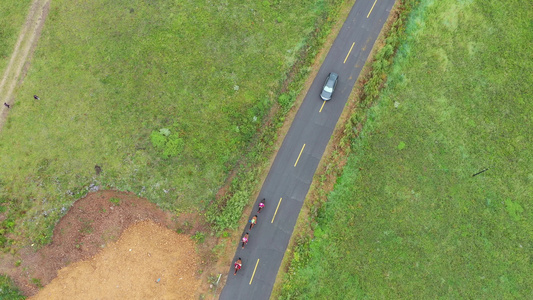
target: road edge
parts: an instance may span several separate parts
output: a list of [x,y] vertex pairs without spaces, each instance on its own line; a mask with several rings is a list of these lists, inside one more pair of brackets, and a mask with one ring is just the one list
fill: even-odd
[[[293,258],[294,249],[301,237],[300,232],[309,232],[309,226],[310,204],[315,196],[311,193],[316,189],[321,176],[326,173],[326,165],[333,159],[333,154],[339,150],[336,145],[340,140],[344,133],[345,125],[349,120],[351,116],[357,108],[358,100],[364,85],[363,81],[372,70],[372,64],[375,55],[379,50],[385,46],[385,39],[398,15],[396,12],[400,9],[400,1],[396,0],[370,52],[358,78],[355,83],[345,106],[323,155],[319,163],[308,193],[305,198],[303,207],[299,214],[294,230],[283,258],[271,293],[270,299],[278,299],[280,294],[284,279]],[[337,171],[341,173],[347,158],[343,158],[337,167],[340,167]],[[332,43],[339,32],[332,33]],[[346,14],[347,17],[351,7],[351,5]],[[342,23],[338,29],[342,28]],[[337,180],[333,178],[333,183]],[[353,1],[352,6],[356,2]],[[332,184],[329,188],[333,188]]]

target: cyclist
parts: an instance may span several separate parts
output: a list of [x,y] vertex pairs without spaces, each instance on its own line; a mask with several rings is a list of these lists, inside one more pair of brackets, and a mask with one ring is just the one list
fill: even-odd
[[242,248],[243,250],[246,244],[247,244],[248,240],[249,233],[246,233],[242,239]]
[[258,205],[258,211],[256,212],[260,213],[260,212],[265,206],[265,199],[264,197]]
[[250,220],[250,224],[251,223],[249,228],[250,230],[256,225],[257,221],[257,215],[256,215]]
[[242,266],[242,261],[240,257],[239,257],[237,261],[236,261],[234,265],[235,269],[234,275],[236,275],[238,270],[240,270]]

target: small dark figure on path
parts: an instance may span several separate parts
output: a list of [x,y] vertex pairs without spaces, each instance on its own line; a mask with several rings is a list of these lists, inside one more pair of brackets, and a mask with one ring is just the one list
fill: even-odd
[[246,233],[242,239],[242,248],[243,250],[246,244],[247,244],[248,240],[249,233]]
[[235,269],[234,275],[236,275],[238,270],[240,270],[242,266],[242,262],[240,256],[237,261],[236,261],[234,265]]
[[256,212],[260,213],[260,212],[265,206],[265,199],[264,197],[258,205],[258,211]]
[[36,100],[40,100],[40,97],[36,95],[35,95],[32,97]]
[[257,221],[257,215],[256,215],[250,220],[250,224],[251,223],[249,228],[250,230],[256,225]]
[[4,102],[4,106],[6,106],[9,110],[10,106],[10,105]]
[[94,169],[95,168],[96,175],[99,175],[101,173],[102,169],[100,166],[96,165],[95,165]]

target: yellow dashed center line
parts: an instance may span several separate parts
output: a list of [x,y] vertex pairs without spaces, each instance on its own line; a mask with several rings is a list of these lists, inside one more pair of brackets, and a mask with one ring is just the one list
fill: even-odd
[[346,63],[347,59],[349,56],[354,46],[355,42],[354,41],[347,55],[346,56],[345,60],[344,60],[343,64]]
[[249,284],[250,286],[252,282],[257,268],[259,261],[259,259],[258,259],[255,266],[252,276],[250,280]]
[[273,222],[275,218],[281,202],[282,200],[282,199],[281,197],[278,203],[278,205],[273,216],[271,223],[273,223]]
[[323,103],[319,111],[319,114],[321,112],[326,102],[327,101],[323,101]]
[[374,5],[373,3],[372,7],[367,16],[368,19],[370,15],[377,1],[378,0],[375,0]]
[[303,146],[297,159],[294,165],[295,168],[297,164],[304,149],[305,148],[305,144],[303,144]]

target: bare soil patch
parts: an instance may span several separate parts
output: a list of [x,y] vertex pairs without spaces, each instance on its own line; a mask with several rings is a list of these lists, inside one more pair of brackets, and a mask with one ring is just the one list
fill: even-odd
[[196,294],[200,283],[197,272],[199,258],[195,250],[194,242],[186,235],[181,234],[150,221],[144,221],[135,224],[126,229],[118,241],[108,246],[95,256],[87,260],[78,262],[60,270],[58,276],[35,296],[29,299],[177,299],[190,299],[197,298]]
[[[103,191],[92,193],[74,203],[70,210],[59,222],[56,226],[51,243],[42,248],[37,250],[33,247],[21,249],[15,257],[3,257],[0,271],[11,276],[25,295],[30,296],[36,294],[40,285],[44,286],[51,282],[57,275],[59,270],[72,263],[92,257],[101,250],[107,248],[109,243],[116,241],[121,235],[125,229],[138,222],[149,220],[175,231],[176,226],[170,214],[161,210],[154,204],[131,193],[111,191]],[[135,267],[136,262],[132,260],[126,265],[131,268]],[[116,261],[119,261],[122,255],[117,253]],[[80,281],[90,280],[90,278],[80,277]],[[150,237],[145,237],[147,244]],[[107,255],[107,259],[112,260],[111,256]]]

